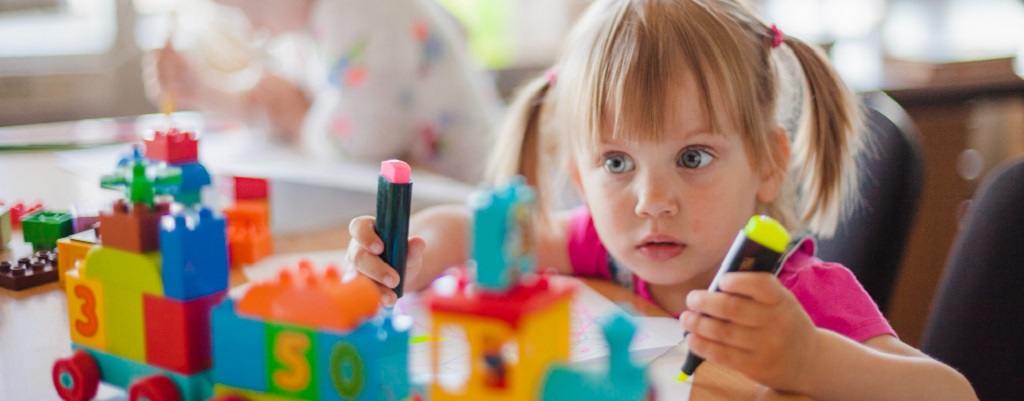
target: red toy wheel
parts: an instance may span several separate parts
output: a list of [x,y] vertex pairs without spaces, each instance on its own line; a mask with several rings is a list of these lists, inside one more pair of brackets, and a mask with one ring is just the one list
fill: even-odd
[[160,375],[152,375],[135,382],[130,386],[128,394],[129,401],[181,401],[181,396],[176,384],[171,379],[166,376]]
[[248,401],[248,399],[242,396],[234,394],[230,394],[226,395],[219,395],[209,399],[206,401]]
[[56,390],[61,399],[68,401],[83,401],[90,400],[95,397],[100,379],[99,369],[91,356],[85,351],[77,350],[71,357],[59,359],[54,363],[52,371],[52,379]]

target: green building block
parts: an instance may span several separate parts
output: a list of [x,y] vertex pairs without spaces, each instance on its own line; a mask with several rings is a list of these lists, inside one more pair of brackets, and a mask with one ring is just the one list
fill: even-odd
[[25,242],[31,243],[34,250],[52,250],[56,248],[57,240],[73,234],[73,216],[69,213],[63,212],[40,211],[29,215],[22,217],[22,229]]

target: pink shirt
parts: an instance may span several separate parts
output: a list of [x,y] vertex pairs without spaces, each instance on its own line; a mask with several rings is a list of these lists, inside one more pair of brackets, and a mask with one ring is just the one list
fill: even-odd
[[[886,334],[896,336],[895,332],[873,301],[850,271],[840,264],[824,262],[814,256],[815,244],[809,237],[800,241],[796,247],[788,256],[778,276],[781,283],[794,294],[817,327],[831,330],[858,342],[862,342],[873,337]],[[608,253],[599,238],[589,211],[584,206],[575,210],[569,224],[568,251],[574,275],[612,279]],[[633,275],[632,288],[638,295],[654,303],[644,281]]]

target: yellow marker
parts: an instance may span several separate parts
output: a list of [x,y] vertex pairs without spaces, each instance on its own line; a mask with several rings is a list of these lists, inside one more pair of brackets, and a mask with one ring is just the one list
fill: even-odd
[[[416,344],[428,342],[433,340],[433,338],[428,334],[422,334],[424,335],[413,336],[410,340],[410,344]],[[436,339],[438,340],[436,341],[441,341],[445,338],[441,337]]]
[[682,382],[686,382],[690,377],[690,376],[683,372],[680,372],[678,376],[676,378],[677,381]]
[[161,105],[161,113],[165,114],[169,117],[175,110],[175,99],[173,91],[167,90],[163,92],[163,97]]

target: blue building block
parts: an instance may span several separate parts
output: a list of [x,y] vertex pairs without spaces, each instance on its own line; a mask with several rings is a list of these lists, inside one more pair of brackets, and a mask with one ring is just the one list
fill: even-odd
[[24,241],[32,244],[34,250],[52,250],[56,248],[56,244],[59,239],[73,234],[73,217],[70,213],[64,212],[39,211],[22,217],[22,228]]
[[614,313],[602,325],[605,337],[609,347],[608,369],[602,372],[583,368],[573,368],[562,365],[552,367],[542,386],[542,400],[547,401],[572,399],[594,401],[611,401],[615,400],[640,401],[648,399],[650,385],[645,376],[644,368],[631,362],[629,356],[629,346],[636,331],[636,326],[622,313]]
[[315,359],[316,369],[319,373],[316,378],[320,401],[389,401],[406,399],[410,394],[408,363],[409,327],[395,327],[393,320],[388,315],[368,321],[350,333],[345,333],[334,331],[321,331],[317,334]]
[[222,216],[215,216],[211,210],[204,207],[195,212],[191,210],[173,215],[163,217],[160,230],[160,241],[162,264],[162,277],[165,295],[180,300],[188,300],[228,289],[228,262],[225,220]]
[[472,257],[476,265],[476,281],[482,288],[494,290],[507,290],[521,275],[534,269],[536,242],[534,236],[532,211],[536,201],[536,195],[533,189],[527,186],[523,177],[516,177],[507,184],[490,191],[475,194],[469,204],[475,215],[472,242],[473,246]]
[[205,167],[196,161],[191,163],[175,164],[173,165],[181,169],[182,181],[178,190],[174,195],[175,201],[187,205],[195,205],[201,203],[201,192],[203,188],[211,184],[211,178]]
[[120,357],[77,344],[72,344],[72,350],[82,350],[88,353],[94,360],[101,373],[101,381],[127,390],[132,383],[147,376],[154,375],[162,375],[168,377],[177,385],[182,397],[182,401],[202,401],[212,397],[213,385],[212,375],[210,370],[193,375],[184,375]]
[[237,315],[234,301],[227,298],[212,311],[213,369],[213,375],[215,383],[266,393],[269,388],[268,357],[269,347],[267,341],[267,327],[263,321],[248,318]]

